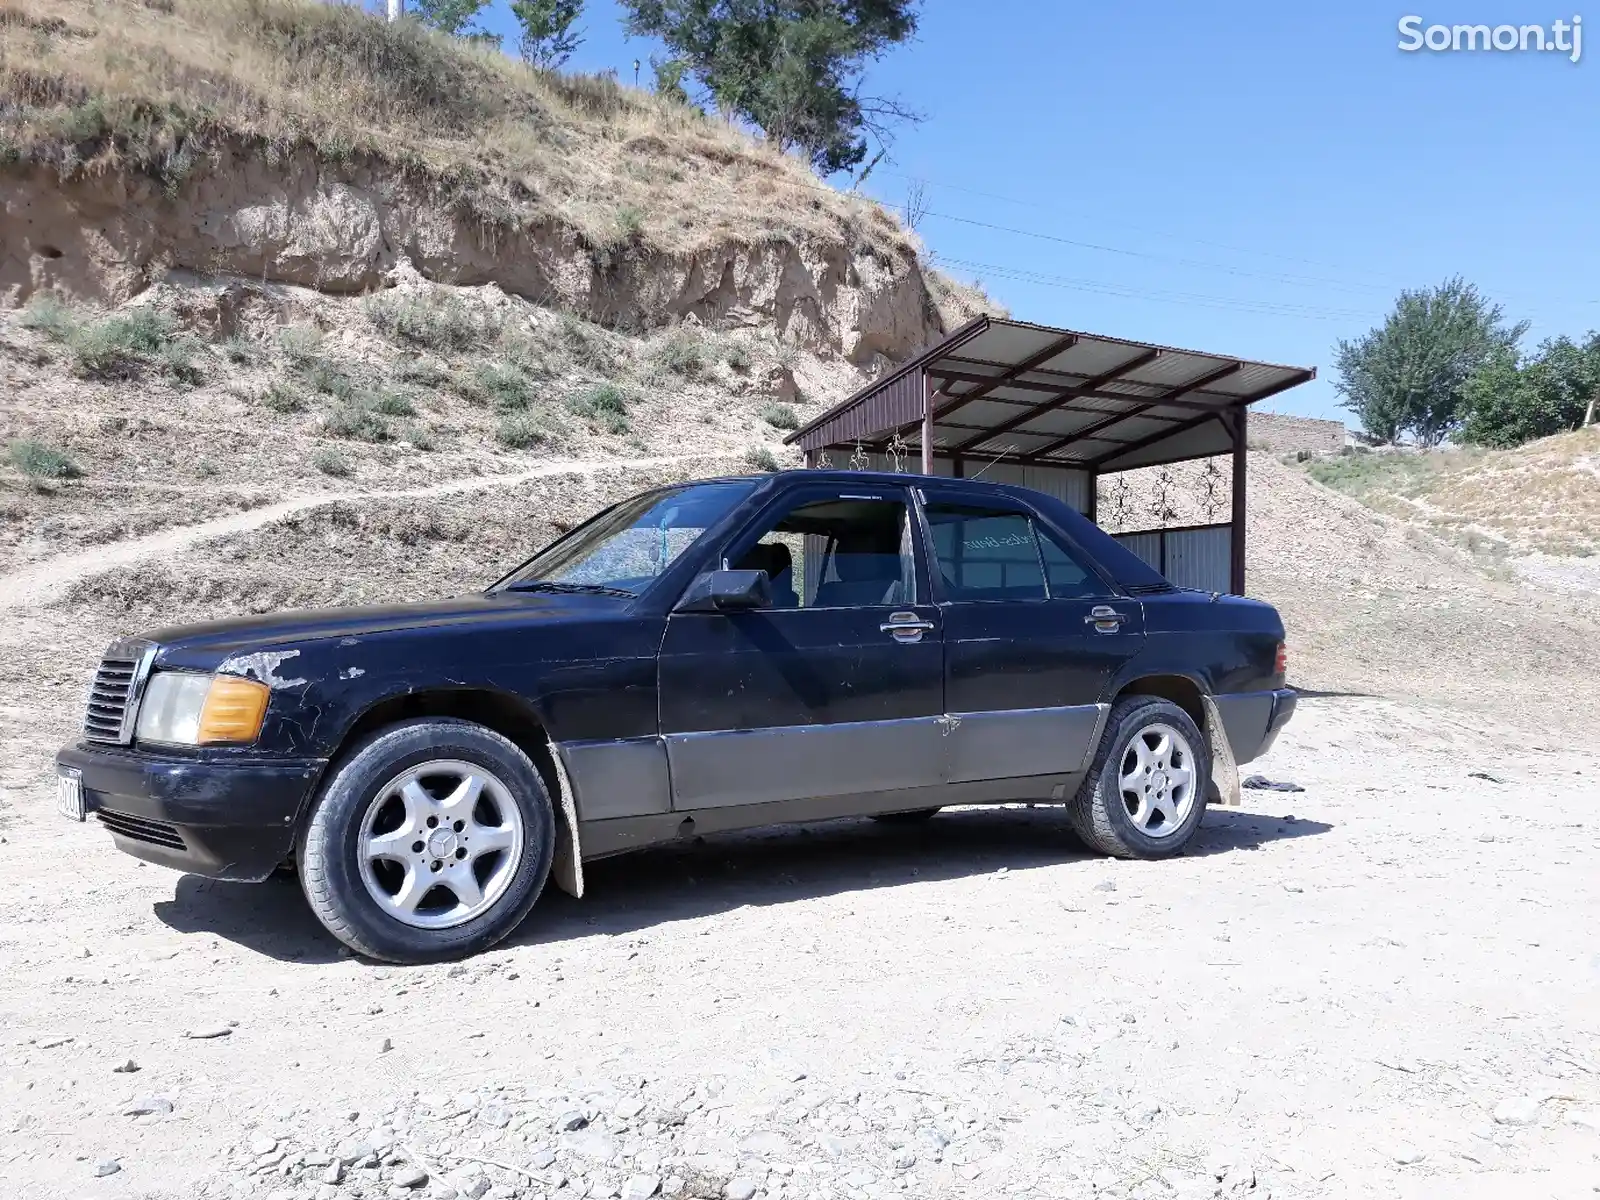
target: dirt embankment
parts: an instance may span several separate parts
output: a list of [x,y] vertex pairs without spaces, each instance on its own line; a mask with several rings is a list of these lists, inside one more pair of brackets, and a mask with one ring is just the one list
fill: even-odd
[[793,345],[860,364],[903,358],[988,302],[925,267],[917,239],[879,204],[824,186],[803,163],[700,111],[600,78],[545,72],[406,21],[390,27],[351,7],[298,0],[182,0],[110,6],[82,0],[6,0],[0,19],[0,304],[19,304],[41,288],[100,303],[120,303],[176,270],[291,284],[343,295],[376,290],[404,259],[431,281],[462,285],[494,283],[508,293],[632,334],[693,318],[708,326],[763,329]]
[[495,228],[453,208],[428,179],[406,177],[381,160],[328,164],[307,150],[275,162],[232,142],[219,147],[174,195],[153,179],[131,173],[63,180],[45,167],[5,173],[6,203],[0,214],[0,297],[20,302],[42,287],[106,303],[125,300],[176,269],[293,284],[339,295],[375,291],[404,259],[431,281],[461,285],[498,284],[504,291],[614,329],[643,332],[692,317],[708,326],[768,329],[789,343],[859,363],[904,358],[946,331],[917,263],[839,241],[725,243],[675,253],[632,242],[602,249],[557,217],[536,218]]

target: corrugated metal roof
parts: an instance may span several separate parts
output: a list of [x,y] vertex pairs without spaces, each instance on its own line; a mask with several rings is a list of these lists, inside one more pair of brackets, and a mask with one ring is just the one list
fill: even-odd
[[881,450],[897,437],[912,452],[920,450],[925,388],[936,388],[933,444],[941,454],[988,456],[1002,454],[1019,465],[1087,464],[1108,470],[1191,458],[1232,437],[1222,416],[1316,377],[1314,369],[1271,364],[984,316],[967,324],[922,354],[791,434],[786,440],[808,450],[859,445],[868,450]]

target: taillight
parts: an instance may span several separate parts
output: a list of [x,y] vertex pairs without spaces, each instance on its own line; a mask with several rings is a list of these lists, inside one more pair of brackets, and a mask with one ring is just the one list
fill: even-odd
[[1286,677],[1287,671],[1287,650],[1286,643],[1280,642],[1276,647],[1274,673],[1281,677]]

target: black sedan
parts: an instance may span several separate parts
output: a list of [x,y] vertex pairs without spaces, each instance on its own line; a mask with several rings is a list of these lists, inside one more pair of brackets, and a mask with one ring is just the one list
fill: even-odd
[[373,958],[411,962],[458,956],[495,944],[523,920],[549,879],[581,896],[583,861],[711,831],[855,816],[920,821],[945,806],[1026,801],[1062,803],[1083,841],[1106,854],[1150,859],[1178,854],[1196,831],[1211,793],[1214,757],[1228,767],[1260,755],[1295,708],[1284,678],[1283,623],[1266,603],[1177,588],[1066,504],[1023,488],[951,479],[838,471],[801,471],[699,482],[647,491],[597,514],[478,595],[429,603],[292,612],[166,629],[113,644],[96,674],[82,738],[58,754],[59,807],[75,820],[93,814],[127,853],[213,878],[256,881],[292,865],[316,914],[344,943]]

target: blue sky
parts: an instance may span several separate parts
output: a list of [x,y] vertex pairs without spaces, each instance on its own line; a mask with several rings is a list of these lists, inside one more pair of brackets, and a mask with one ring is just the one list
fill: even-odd
[[[1416,11],[1430,23],[1544,24],[1575,15],[1546,2],[1458,0],[1446,11],[1412,3],[1154,0],[1140,6],[1013,0],[925,0],[917,40],[876,64],[867,90],[901,98],[927,119],[900,132],[891,163],[876,170],[863,189],[898,207],[913,179],[924,180],[929,210],[918,231],[950,273],[979,280],[1020,319],[1319,368],[1319,380],[1271,402],[1280,410],[1341,417],[1332,383],[1332,346],[1380,321],[1400,288],[1429,285],[1458,272],[1534,327],[1528,339],[1600,328],[1600,136],[1600,11],[1579,64],[1560,54],[1430,54],[1399,51],[1398,19]],[[624,38],[614,0],[588,0],[573,70],[615,69],[624,83],[657,46]],[[485,24],[504,34],[513,28],[502,0],[495,0]]]

